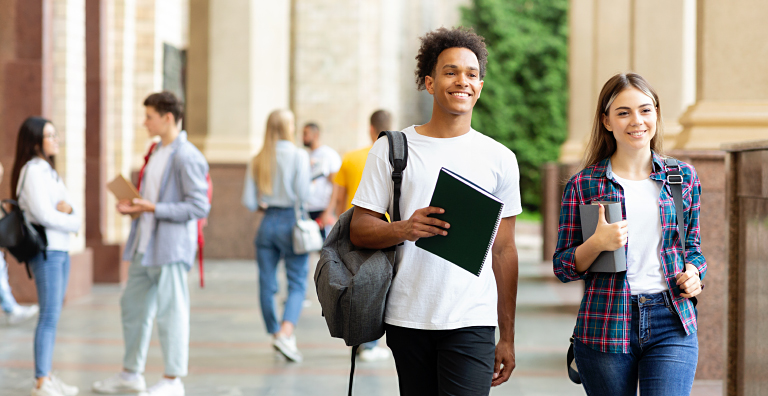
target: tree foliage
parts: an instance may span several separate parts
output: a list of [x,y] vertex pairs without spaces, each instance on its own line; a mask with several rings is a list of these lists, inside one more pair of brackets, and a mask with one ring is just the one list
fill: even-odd
[[523,206],[526,210],[538,211],[541,199],[541,164],[558,159],[560,148],[567,136],[567,109],[568,97],[567,74],[567,20],[568,0],[472,0],[471,6],[462,9],[463,25],[473,27],[479,35],[484,36],[489,54],[487,70],[482,94],[473,111],[473,127],[508,147],[516,154],[520,170],[520,183]]

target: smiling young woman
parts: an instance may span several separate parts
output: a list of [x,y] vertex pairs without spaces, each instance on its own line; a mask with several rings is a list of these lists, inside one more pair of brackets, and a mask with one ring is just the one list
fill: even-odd
[[[635,395],[639,384],[641,395],[690,394],[698,358],[697,315],[692,298],[700,293],[707,265],[700,247],[699,215],[701,186],[694,168],[689,163],[677,162],[683,181],[684,235],[679,235],[677,217],[668,176],[671,165],[666,162],[662,148],[662,117],[658,95],[642,76],[632,73],[615,75],[605,83],[598,100],[593,128],[583,162],[584,169],[570,179],[563,195],[557,248],[553,260],[554,272],[562,282],[585,280],[585,292],[574,331],[574,354],[580,377],[586,391],[589,395]],[[610,224],[605,221],[602,205],[596,231],[589,239],[582,239],[579,205],[589,204],[595,201],[620,202],[624,213],[622,221]],[[591,273],[588,268],[602,251],[613,251],[625,248],[627,270],[619,273]]]

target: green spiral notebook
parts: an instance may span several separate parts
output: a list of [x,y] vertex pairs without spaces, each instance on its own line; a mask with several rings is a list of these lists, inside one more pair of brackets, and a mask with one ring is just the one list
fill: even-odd
[[451,224],[447,236],[438,235],[430,237],[417,239],[415,245],[436,255],[466,270],[475,275],[479,276],[486,258],[492,246],[501,217],[503,202],[493,195],[465,178],[445,168],[441,168],[431,200],[430,206],[437,207],[444,209],[446,213],[430,215]]

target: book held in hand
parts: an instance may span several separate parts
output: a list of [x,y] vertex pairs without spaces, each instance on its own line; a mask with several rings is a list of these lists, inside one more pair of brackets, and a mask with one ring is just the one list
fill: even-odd
[[[120,174],[107,184],[107,188],[114,194],[117,200],[131,200],[135,198],[142,198],[140,194],[134,185],[128,180]],[[139,214],[130,215],[133,219],[137,218]]]
[[425,238],[421,238],[416,241],[416,246],[428,251],[468,271],[474,275],[479,276],[487,256],[492,246],[501,217],[503,202],[492,194],[463,177],[445,168],[441,168],[431,200],[430,206],[444,209],[446,213],[429,215],[449,223],[450,227],[447,231],[447,236],[437,235]]
[[[618,202],[599,202],[595,201],[587,205],[580,205],[580,214],[582,237],[584,242],[595,233],[598,221],[599,213],[599,203],[605,207],[605,215],[607,223],[615,223],[623,219],[622,215],[621,204]],[[605,251],[601,252],[589,268],[589,272],[594,272],[613,273],[626,271],[626,257],[624,245],[615,251]]]

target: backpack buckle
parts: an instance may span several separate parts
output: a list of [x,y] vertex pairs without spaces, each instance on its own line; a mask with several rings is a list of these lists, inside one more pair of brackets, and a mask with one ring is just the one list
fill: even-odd
[[667,183],[675,185],[679,185],[683,184],[683,176],[678,174],[679,175],[668,174],[667,177]]
[[402,181],[402,172],[398,172],[394,171],[392,173],[392,180],[399,183],[400,182]]

